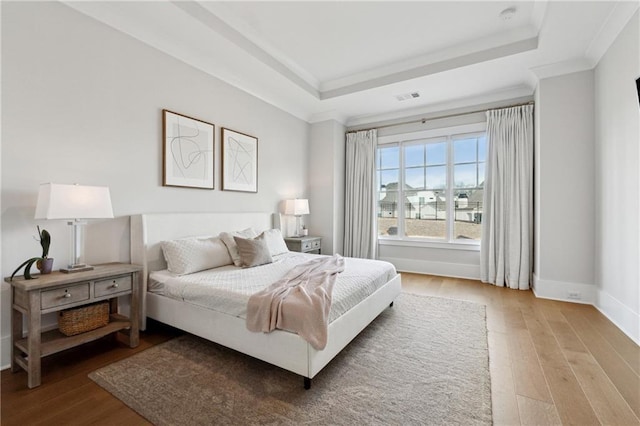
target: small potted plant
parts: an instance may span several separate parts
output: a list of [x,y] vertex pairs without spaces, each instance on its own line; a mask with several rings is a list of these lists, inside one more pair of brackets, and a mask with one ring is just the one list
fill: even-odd
[[13,273],[10,279],[12,279],[19,270],[24,267],[25,268],[24,277],[27,280],[35,278],[31,274],[30,269],[33,264],[36,263],[36,267],[40,270],[41,274],[46,274],[51,273],[53,265],[53,258],[48,257],[51,240],[49,232],[44,229],[40,230],[39,226],[37,226],[40,242],[42,249],[42,257],[34,257],[27,260],[20,265]]

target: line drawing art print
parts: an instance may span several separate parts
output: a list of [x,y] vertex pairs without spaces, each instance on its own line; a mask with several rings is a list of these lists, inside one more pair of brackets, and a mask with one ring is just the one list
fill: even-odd
[[214,153],[215,125],[167,110],[163,110],[163,186],[187,187],[209,189],[214,189]]
[[250,192],[257,192],[258,154],[258,138],[228,129],[222,127],[222,190]]

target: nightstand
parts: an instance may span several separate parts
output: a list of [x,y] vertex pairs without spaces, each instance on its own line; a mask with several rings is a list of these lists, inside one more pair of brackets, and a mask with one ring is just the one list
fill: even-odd
[[[139,338],[141,267],[135,265],[120,263],[96,265],[93,270],[73,273],[54,272],[46,275],[38,275],[37,279],[25,280],[22,276],[4,280],[11,285],[12,321],[11,369],[15,373],[20,367],[28,373],[28,387],[32,388],[41,385],[41,358],[100,338],[112,333],[121,332],[125,334],[126,341],[132,348],[138,346]],[[57,329],[45,332],[41,331],[41,315],[85,305],[104,300],[109,300],[109,323],[102,327],[72,336],[65,336]],[[117,313],[117,297],[130,296],[130,318]],[[27,337],[23,339],[23,315],[27,320]]]
[[306,236],[299,237],[290,237],[284,238],[286,244],[290,251],[293,251],[305,253],[310,253],[321,254],[321,245],[322,237]]

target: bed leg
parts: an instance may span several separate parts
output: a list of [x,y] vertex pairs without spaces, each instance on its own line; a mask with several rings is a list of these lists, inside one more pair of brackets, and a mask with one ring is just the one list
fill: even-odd
[[303,377],[304,381],[304,389],[306,390],[310,389],[311,385],[311,379],[307,377]]
[[389,307],[393,307],[394,303],[393,301],[392,301],[389,306]]

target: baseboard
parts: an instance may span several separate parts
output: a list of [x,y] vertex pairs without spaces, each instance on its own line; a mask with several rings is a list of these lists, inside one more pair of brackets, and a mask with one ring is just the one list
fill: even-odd
[[454,263],[420,260],[399,258],[381,257],[380,260],[386,261],[392,263],[399,272],[415,273],[469,279],[480,280],[480,265]]
[[594,305],[598,310],[638,345],[640,345],[640,315],[606,292],[598,289],[597,292],[597,299]]
[[2,370],[6,369],[10,367],[11,353],[11,336],[5,336],[0,339],[0,355],[2,362],[0,369]]
[[548,280],[541,279],[534,273],[532,289],[536,297],[575,303],[590,304],[594,305],[596,298],[596,289],[595,285],[578,283]]

